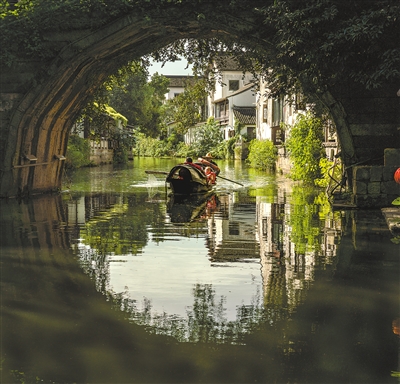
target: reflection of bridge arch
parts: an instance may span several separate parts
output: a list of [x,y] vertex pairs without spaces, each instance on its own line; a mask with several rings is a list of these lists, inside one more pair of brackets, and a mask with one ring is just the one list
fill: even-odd
[[[1,162],[0,196],[12,196],[18,193],[48,191],[60,187],[63,164],[61,160],[65,154],[69,131],[80,110],[99,85],[120,66],[180,39],[193,37],[198,38],[218,37],[239,41],[250,46],[256,45],[267,54],[273,54],[273,46],[268,40],[271,36],[260,37],[258,33],[259,16],[252,12],[253,1],[239,12],[229,14],[228,1],[221,1],[211,10],[207,4],[166,4],[163,9],[154,10],[150,18],[145,18],[141,12],[133,12],[94,31],[82,30],[67,31],[62,34],[49,33],[44,38],[50,46],[57,47],[56,55],[46,63],[24,59],[10,68],[2,68],[2,87],[0,117],[5,130],[0,146]],[[380,162],[384,148],[398,146],[397,126],[399,118],[393,110],[398,104],[395,94],[397,86],[391,85],[381,90],[367,93],[359,89],[354,90],[352,84],[345,84],[342,89],[330,91],[320,97],[332,111],[335,119],[346,165],[350,165],[358,161]]]

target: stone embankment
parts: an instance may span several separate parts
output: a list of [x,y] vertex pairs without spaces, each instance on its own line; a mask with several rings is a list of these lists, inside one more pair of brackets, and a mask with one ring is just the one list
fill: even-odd
[[384,165],[363,165],[353,167],[352,203],[359,208],[384,207],[389,207],[394,199],[400,196],[400,184],[397,184],[394,179],[394,173],[400,166],[400,149],[386,149],[384,152]]

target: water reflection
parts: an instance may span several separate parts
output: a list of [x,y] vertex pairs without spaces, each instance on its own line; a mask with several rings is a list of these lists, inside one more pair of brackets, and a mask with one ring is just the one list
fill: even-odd
[[281,183],[278,179],[255,189],[217,190],[215,204],[207,211],[207,204],[188,220],[171,220],[170,201],[165,198],[163,185],[152,187],[151,193],[141,186],[134,190],[90,193],[77,191],[72,193],[35,199],[28,202],[0,201],[1,222],[2,302],[2,382],[35,382],[37,377],[45,382],[129,383],[136,382],[331,382],[394,383],[398,365],[398,293],[399,253],[380,211],[359,211],[333,212],[321,194]]
[[209,217],[217,210],[220,204],[220,200],[214,191],[209,193],[201,194],[196,194],[192,196],[178,195],[168,195],[167,212],[172,223],[186,223],[191,222],[197,219],[201,219]]
[[[236,343],[260,321],[275,322],[264,308],[274,308],[273,314],[279,318],[294,311],[304,300],[318,270],[334,269],[336,248],[341,236],[340,212],[330,212],[328,201],[317,193],[307,192],[302,188],[289,190],[281,189],[274,202],[267,202],[268,196],[249,196],[244,192],[216,193],[184,199],[169,197],[163,201],[151,199],[145,194],[133,194],[87,195],[73,198],[68,202],[70,220],[80,227],[79,239],[75,246],[82,268],[96,283],[97,289],[105,294],[110,292],[121,301],[121,306],[130,313],[130,318],[153,333],[173,336],[180,341],[194,341],[207,340]],[[200,318],[206,319],[201,338],[196,338],[194,329],[201,328]],[[200,317],[198,308],[203,308],[204,312]],[[289,192],[291,204],[287,201]]]

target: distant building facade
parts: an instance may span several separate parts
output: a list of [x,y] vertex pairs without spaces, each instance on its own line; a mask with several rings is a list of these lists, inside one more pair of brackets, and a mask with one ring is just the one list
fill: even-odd
[[237,64],[234,60],[226,58],[223,62],[214,64],[219,74],[220,78],[215,84],[215,88],[214,93],[209,96],[207,101],[208,105],[209,117],[214,117],[220,124],[224,139],[227,140],[235,135],[235,126],[239,124],[241,128],[240,133],[245,136],[250,140],[256,137],[256,93],[254,90],[254,83],[252,74],[248,72],[246,73],[239,69]]
[[[290,128],[296,121],[298,115],[306,112],[307,108],[301,95],[288,95],[275,98],[269,96],[268,84],[261,81],[256,90],[255,80],[252,74],[248,72],[243,73],[236,61],[230,58],[224,58],[220,63],[214,62],[214,69],[218,75],[218,80],[214,85],[214,91],[207,97],[205,109],[207,118],[212,117],[219,123],[224,140],[228,140],[238,133],[245,139],[243,144],[242,139],[236,144],[243,148],[239,152],[243,159],[247,153],[246,146],[253,139],[272,141],[278,150],[278,157],[277,168],[287,173],[291,167],[291,163],[287,155],[284,143],[290,132]],[[324,127],[324,146],[328,160],[333,161],[338,151],[338,143],[334,125],[328,122]],[[170,91],[166,96],[167,100],[172,98],[184,91],[185,81],[194,78],[189,76],[166,76],[170,81]],[[184,137],[186,144],[192,144],[195,138],[196,129],[205,123],[200,123],[193,127],[190,127]]]
[[[112,163],[114,158],[114,153],[119,145],[118,141],[110,137],[109,133],[115,130],[124,131],[127,135],[133,133],[133,127],[126,125],[123,120],[110,116],[106,117],[106,126],[104,130],[104,135],[99,139],[94,139],[91,133],[91,127],[83,121],[75,123],[72,132],[82,138],[89,139],[90,141],[90,162],[95,165],[98,165]],[[132,160],[132,153],[128,154],[128,159]]]

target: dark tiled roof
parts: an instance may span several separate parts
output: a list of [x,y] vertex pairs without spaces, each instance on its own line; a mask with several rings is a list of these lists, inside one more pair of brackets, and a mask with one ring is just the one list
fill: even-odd
[[233,108],[232,107],[235,118],[242,124],[247,125],[255,125],[256,123],[256,108],[254,107],[241,107],[235,106]]
[[195,81],[195,77],[194,76],[182,75],[165,75],[165,77],[169,79],[169,87],[180,87],[184,88],[187,82],[188,82],[192,85]]

